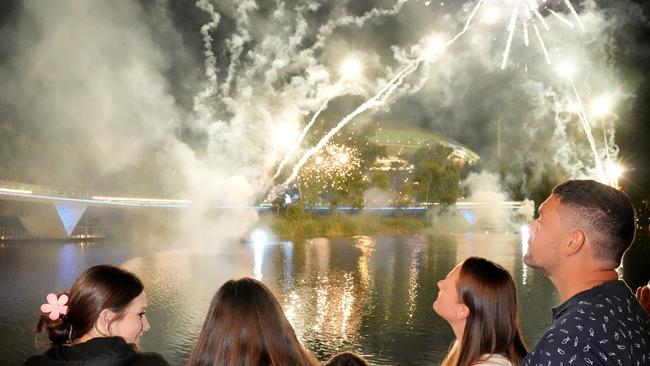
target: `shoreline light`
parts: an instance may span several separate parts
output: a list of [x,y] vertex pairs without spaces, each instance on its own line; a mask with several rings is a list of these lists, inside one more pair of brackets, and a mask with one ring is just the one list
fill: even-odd
[[30,190],[15,189],[9,188],[0,188],[0,192],[12,193],[19,194],[31,194],[34,193]]

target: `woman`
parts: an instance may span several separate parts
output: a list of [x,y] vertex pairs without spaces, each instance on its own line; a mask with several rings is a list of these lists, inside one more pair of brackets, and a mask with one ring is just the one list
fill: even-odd
[[518,310],[515,284],[509,273],[502,267],[483,258],[471,257],[453,269],[445,279],[438,281],[439,292],[432,308],[451,325],[456,338],[451,349],[441,365],[445,366],[498,365],[510,366],[519,364],[527,352],[519,329]]
[[134,274],[110,265],[98,265],[88,269],[77,278],[68,292],[59,295],[49,294],[46,303],[41,306],[41,315],[37,327],[37,334],[45,334],[49,340],[50,348],[44,354],[30,357],[23,366],[33,366],[112,365],[137,365],[168,366],[167,362],[158,354],[136,352],[141,335],[150,329],[146,315],[147,301],[142,282]]
[[223,366],[246,365],[250,366],[265,365],[270,366],[301,365],[319,365],[316,359],[306,351],[298,340],[293,329],[272,292],[261,282],[251,278],[227,281],[214,295],[200,334],[189,358],[188,366]]

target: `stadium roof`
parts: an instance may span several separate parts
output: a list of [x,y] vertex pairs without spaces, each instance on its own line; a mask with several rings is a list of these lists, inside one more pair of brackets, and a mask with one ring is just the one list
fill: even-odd
[[382,146],[386,146],[391,154],[401,155],[406,152],[433,145],[441,145],[453,149],[452,155],[461,158],[471,164],[476,162],[481,159],[478,154],[466,146],[436,133],[422,130],[390,127],[382,127],[377,128],[374,134],[369,137],[370,141]]

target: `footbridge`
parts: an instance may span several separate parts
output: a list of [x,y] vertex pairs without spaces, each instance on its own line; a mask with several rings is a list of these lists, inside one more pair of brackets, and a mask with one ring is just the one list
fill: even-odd
[[[0,240],[25,238],[62,239],[81,239],[92,238],[97,236],[92,223],[84,225],[83,230],[77,230],[81,219],[89,208],[95,207],[132,208],[144,207],[159,208],[185,208],[191,206],[191,201],[182,199],[167,199],[117,196],[77,191],[46,186],[6,181],[0,180],[0,218]],[[19,220],[19,226],[12,218]]]

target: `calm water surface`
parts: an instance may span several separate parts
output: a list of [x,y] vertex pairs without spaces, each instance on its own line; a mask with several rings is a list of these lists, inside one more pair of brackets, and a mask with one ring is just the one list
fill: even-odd
[[[157,242],[124,243],[120,242],[80,243],[4,243],[0,248],[0,365],[18,365],[28,356],[36,352],[33,333],[40,306],[48,292],[65,288],[87,267],[102,263],[113,263],[136,273],[144,280],[149,300],[148,314],[152,328],[142,339],[142,350],[160,352],[174,365],[182,365],[188,356],[214,292],[226,279],[246,275],[259,277],[275,291],[302,341],[322,360],[341,350],[350,350],[361,354],[377,365],[428,365],[439,363],[452,340],[452,332],[446,323],[433,312],[431,305],[437,294],[436,281],[445,276],[454,265],[470,255],[484,256],[501,264],[512,273],[519,288],[523,332],[529,344],[534,344],[550,323],[550,308],[558,304],[558,297],[551,284],[544,276],[522,265],[521,259],[525,244],[518,234],[473,234],[434,236],[318,238],[299,242],[253,243],[222,245],[203,244],[199,247]],[[647,236],[641,236],[625,259],[621,274],[633,287],[646,282],[650,275],[647,264],[650,259]]]

